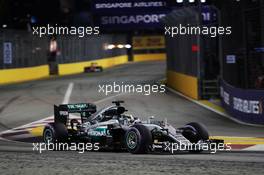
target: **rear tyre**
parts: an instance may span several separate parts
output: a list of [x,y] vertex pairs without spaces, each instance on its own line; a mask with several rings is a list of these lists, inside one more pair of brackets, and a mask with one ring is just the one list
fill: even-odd
[[48,144],[49,143],[63,142],[67,141],[68,136],[68,132],[66,126],[64,124],[60,123],[51,123],[47,125],[46,125],[43,131],[43,139],[44,143]]
[[127,148],[128,151],[133,154],[142,154],[147,153],[152,142],[152,137],[151,133],[147,127],[143,125],[137,124],[135,125],[134,125],[126,132],[125,137],[125,144]]

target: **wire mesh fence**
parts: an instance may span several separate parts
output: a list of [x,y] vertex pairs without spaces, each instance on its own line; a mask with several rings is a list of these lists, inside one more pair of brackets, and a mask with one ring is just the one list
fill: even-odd
[[[29,67],[46,64],[47,62],[47,56],[49,47],[48,43],[48,38],[43,37],[42,39],[32,36],[32,34],[26,31],[6,30],[0,30],[0,41],[2,48],[1,46],[0,53],[0,69],[15,68],[25,67]],[[7,48],[10,47],[9,49]]]
[[[33,36],[31,32],[14,30],[8,30],[0,30],[0,41],[1,45],[0,52],[0,69],[20,68],[36,66],[40,65],[49,64],[51,55],[50,50],[50,42],[51,38],[47,37],[43,37]],[[124,48],[106,49],[107,44],[126,44],[127,40],[126,35],[118,34],[108,34],[110,35],[88,36],[81,38],[76,36],[64,35],[56,36],[57,47],[55,56],[53,55],[54,59],[51,61],[55,64],[69,63],[85,61],[99,59],[121,55],[127,54],[127,49]]]
[[[169,71],[170,70],[181,73],[197,77],[198,75],[199,68],[198,62],[199,64],[199,59],[200,57],[199,52],[192,52],[192,46],[194,45],[198,45],[199,43],[199,36],[197,35],[175,35],[174,37],[168,36],[166,36],[167,61],[167,66]],[[189,25],[198,26],[199,24],[199,19],[197,10],[193,8],[188,8],[180,10],[175,10],[164,19],[165,26],[170,27],[178,26],[181,25],[185,25],[185,26]]]
[[121,49],[117,48],[113,49],[106,49],[106,46],[110,44],[126,44],[126,36],[124,35],[103,35],[99,37],[97,36],[90,36],[87,38],[79,38],[72,36],[62,36],[57,38],[59,54],[57,58],[58,63],[66,63],[77,62],[86,61],[105,58],[110,57],[121,55],[123,55],[127,53],[127,49]]

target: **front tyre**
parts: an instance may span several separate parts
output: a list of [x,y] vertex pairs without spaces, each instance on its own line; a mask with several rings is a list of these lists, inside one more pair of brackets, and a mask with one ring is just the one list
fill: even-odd
[[128,151],[133,154],[142,154],[147,153],[152,142],[152,137],[151,133],[147,127],[143,125],[137,124],[135,125],[134,125],[126,132],[125,137],[125,144],[127,148]]
[[[194,122],[193,122],[186,124],[184,127],[183,136],[188,139],[191,143],[195,143],[195,144],[199,142],[200,140],[205,141],[209,139],[209,134],[205,126],[202,124]],[[193,149],[195,150],[191,150],[188,152],[195,153],[199,153],[203,151],[204,150],[197,150]]]
[[196,143],[201,140],[205,141],[209,139],[209,134],[205,126],[202,124],[194,122],[190,123],[189,123],[184,126],[184,129],[183,134],[190,142],[195,143]]

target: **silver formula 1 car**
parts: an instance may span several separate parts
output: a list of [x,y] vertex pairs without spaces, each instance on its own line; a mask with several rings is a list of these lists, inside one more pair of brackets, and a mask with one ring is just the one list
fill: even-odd
[[[146,121],[142,121],[138,118],[128,114],[126,109],[121,105],[124,101],[113,101],[113,105],[109,106],[98,111],[97,110],[95,105],[90,103],[76,104],[65,104],[57,106],[54,106],[54,122],[45,126],[43,133],[43,139],[45,143],[50,143],[61,142],[66,143],[74,142],[99,143],[100,149],[104,149],[116,151],[126,150],[134,154],[142,154],[140,153],[171,151],[171,149],[178,150],[183,150],[193,152],[202,152],[204,148],[199,146],[207,144],[206,145],[223,143],[223,140],[210,140],[209,135],[205,127],[201,124],[193,122],[177,129],[170,125],[165,121],[156,121],[152,118],[150,118]],[[76,113],[80,115],[80,119],[72,118],[72,113]],[[177,145],[176,149],[171,146],[173,145]]]

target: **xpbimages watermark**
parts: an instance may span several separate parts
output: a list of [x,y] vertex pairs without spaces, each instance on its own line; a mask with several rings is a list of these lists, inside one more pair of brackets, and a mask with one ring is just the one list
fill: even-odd
[[[172,154],[176,153],[174,152],[185,151],[194,151],[192,152],[200,151],[204,151],[209,152],[214,154],[215,153],[218,151],[230,151],[231,149],[230,143],[225,143],[227,144],[221,143],[185,143],[180,142],[178,143],[171,143],[167,142],[169,143],[165,143],[165,147],[164,150],[169,152]],[[155,147],[155,144],[154,145]]]
[[232,33],[232,27],[228,26],[229,27],[217,26],[219,27],[211,26],[191,26],[190,24],[184,25],[180,24],[176,26],[165,26],[164,28],[164,32],[165,36],[169,36],[173,38],[174,37],[178,35],[207,35],[213,38],[214,38],[220,35],[231,35]]
[[53,143],[32,143],[33,149],[33,151],[36,151],[40,153],[40,154],[44,152],[45,151],[54,151],[52,150],[61,151],[78,151],[78,153],[83,153],[86,151],[98,151],[99,149],[99,143],[66,143],[57,142]]
[[166,89],[165,90],[165,85],[157,85],[143,84],[145,85],[137,84],[138,85],[130,84],[124,84],[124,82],[122,82],[119,84],[118,84],[115,82],[114,82],[110,84],[98,85],[98,91],[99,93],[103,93],[106,95],[108,95],[112,93],[139,93],[148,96],[152,94],[153,93],[165,93]]
[[88,26],[84,27],[82,26],[78,27],[70,26],[72,27],[64,26],[58,26],[57,24],[53,25],[48,24],[45,26],[33,26],[32,29],[32,34],[41,37],[46,35],[50,36],[57,35],[74,35],[80,37],[78,38],[82,38],[86,36],[87,35],[99,35],[100,33],[100,28],[98,27],[94,27]]

